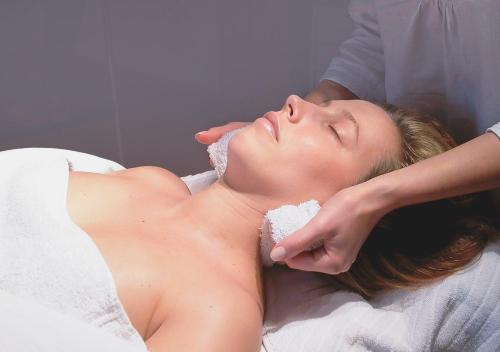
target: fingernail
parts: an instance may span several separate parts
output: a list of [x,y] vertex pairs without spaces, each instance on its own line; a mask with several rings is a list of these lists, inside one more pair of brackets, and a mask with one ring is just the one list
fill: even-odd
[[277,247],[271,251],[270,256],[273,261],[279,261],[285,258],[286,252],[285,248],[281,247]]
[[207,132],[209,131],[204,130],[206,131],[202,131],[195,134],[195,135],[199,135]]

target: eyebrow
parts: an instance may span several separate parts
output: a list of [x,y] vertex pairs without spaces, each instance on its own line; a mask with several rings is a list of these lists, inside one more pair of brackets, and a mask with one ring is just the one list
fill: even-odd
[[357,121],[352,114],[348,111],[343,109],[343,110],[340,111],[340,113],[353,123],[356,129],[356,144],[358,143],[359,131],[359,125]]

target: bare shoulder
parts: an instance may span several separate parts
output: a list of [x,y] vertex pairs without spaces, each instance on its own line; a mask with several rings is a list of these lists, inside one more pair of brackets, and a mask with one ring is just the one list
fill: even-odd
[[231,352],[235,351],[248,352],[255,352],[260,351],[263,315],[259,304],[247,293],[236,285],[225,287],[219,285],[214,290],[195,293],[193,292],[188,293],[176,303],[176,307],[169,314],[159,328],[146,342],[148,349],[152,352],[157,352],[169,350],[182,351]]
[[142,212],[146,212],[152,207],[176,204],[190,195],[188,188],[176,175],[162,168],[149,166],[128,169],[106,174],[102,174],[87,172],[70,172],[68,183],[67,204],[68,210],[72,219],[81,226],[100,223],[110,224],[121,219],[115,215],[118,209],[123,213],[138,214]]
[[176,195],[182,197],[189,196],[190,194],[189,190],[183,181],[178,176],[166,169],[155,166],[142,166],[119,171],[109,174],[111,176],[118,176],[138,180],[141,182],[146,183],[150,186],[159,188],[164,191],[168,192],[172,195]]

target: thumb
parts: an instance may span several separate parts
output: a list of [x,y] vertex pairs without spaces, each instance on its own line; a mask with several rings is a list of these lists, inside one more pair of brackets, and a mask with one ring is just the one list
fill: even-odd
[[315,222],[314,219],[307,223],[304,227],[293,233],[277,244],[275,246],[271,252],[270,256],[273,261],[283,261],[293,257],[311,247],[315,243],[319,241],[323,238],[323,234],[316,220]]
[[222,135],[223,134],[220,129],[216,128],[210,128],[209,130],[196,133],[195,135],[195,139],[200,143],[205,144],[211,144],[216,142]]
[[200,132],[195,134],[195,139],[199,142],[203,144],[210,144],[214,143],[219,139],[226,133],[233,130],[249,125],[251,123],[245,122],[231,122],[224,125],[210,128],[209,130]]

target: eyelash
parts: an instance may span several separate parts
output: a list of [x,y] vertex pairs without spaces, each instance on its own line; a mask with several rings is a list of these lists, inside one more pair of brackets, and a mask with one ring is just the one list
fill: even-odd
[[341,141],[340,137],[338,133],[335,128],[331,125],[329,125],[329,127],[333,132],[338,140]]

